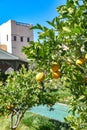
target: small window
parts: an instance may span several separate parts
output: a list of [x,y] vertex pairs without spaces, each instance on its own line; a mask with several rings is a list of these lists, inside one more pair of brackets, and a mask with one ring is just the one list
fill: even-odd
[[23,41],[23,37],[21,35],[20,40],[22,43]]
[[7,34],[6,39],[8,42],[8,36]]
[[31,41],[30,40],[29,36],[27,39],[27,42]]
[[12,37],[15,39],[12,40],[16,41],[17,40],[16,36]]

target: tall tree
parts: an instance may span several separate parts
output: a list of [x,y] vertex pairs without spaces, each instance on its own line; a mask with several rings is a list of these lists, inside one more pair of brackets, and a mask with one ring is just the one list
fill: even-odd
[[30,42],[30,43],[29,47],[24,47],[24,51],[28,58],[32,58],[37,65],[37,69],[38,68],[42,70],[45,70],[48,75],[48,80],[52,79],[51,74],[52,72],[52,76],[54,74],[53,69],[50,73],[50,67],[52,64],[52,62],[56,62],[58,63],[60,67],[59,71],[62,85],[68,87],[70,90],[72,94],[73,98],[70,104],[72,109],[71,110],[71,116],[70,116],[66,119],[70,124],[71,128],[75,130],[86,130],[87,128],[87,21],[87,4],[86,0],[67,0],[65,5],[60,5],[62,6],[57,7],[58,17],[56,17],[51,21],[46,21],[51,25],[51,29],[44,26],[42,26],[38,24],[32,28],[36,29],[40,29],[37,42]]

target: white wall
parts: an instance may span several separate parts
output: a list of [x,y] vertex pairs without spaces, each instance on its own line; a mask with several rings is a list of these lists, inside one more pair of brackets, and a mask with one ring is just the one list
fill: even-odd
[[[13,20],[10,20],[0,26],[0,44],[4,44],[7,45],[7,51],[19,57],[24,59],[26,58],[22,51],[22,47],[24,46],[28,46],[29,44],[29,42],[27,42],[27,38],[29,37],[31,42],[33,39],[33,30],[30,30],[30,27],[32,27],[32,25],[23,23],[19,23]],[[20,37],[22,36],[23,38],[23,42],[20,41]],[[16,36],[16,41],[14,41],[13,37]],[[7,39],[7,34],[8,36],[8,42]]]
[[[4,44],[7,45],[7,51],[11,53],[12,53],[12,49],[11,40],[11,21],[9,21],[5,23],[0,26],[0,44]],[[7,34],[8,36],[8,42],[7,39]]]

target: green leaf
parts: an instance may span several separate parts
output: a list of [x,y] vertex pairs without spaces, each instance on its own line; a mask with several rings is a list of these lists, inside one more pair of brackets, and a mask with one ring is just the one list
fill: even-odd
[[66,26],[62,28],[65,32],[71,32],[70,28]]
[[32,29],[36,29],[43,30],[43,28],[40,24],[36,24],[38,25],[32,27]]
[[78,100],[82,100],[85,99],[85,95],[81,95]]

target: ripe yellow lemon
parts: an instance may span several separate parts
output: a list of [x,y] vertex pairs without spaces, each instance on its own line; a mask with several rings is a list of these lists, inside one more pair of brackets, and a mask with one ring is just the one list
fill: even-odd
[[52,75],[53,78],[56,79],[60,78],[60,72],[58,70],[57,72],[53,72]]
[[41,82],[45,79],[45,73],[43,72],[39,72],[36,76],[36,81]]
[[53,62],[52,65],[52,67],[51,67],[54,72],[58,71],[59,67],[59,66],[57,62]]
[[85,58],[87,61],[87,54],[85,54]]
[[82,65],[84,63],[84,59],[80,59],[82,58],[76,60],[76,65]]

